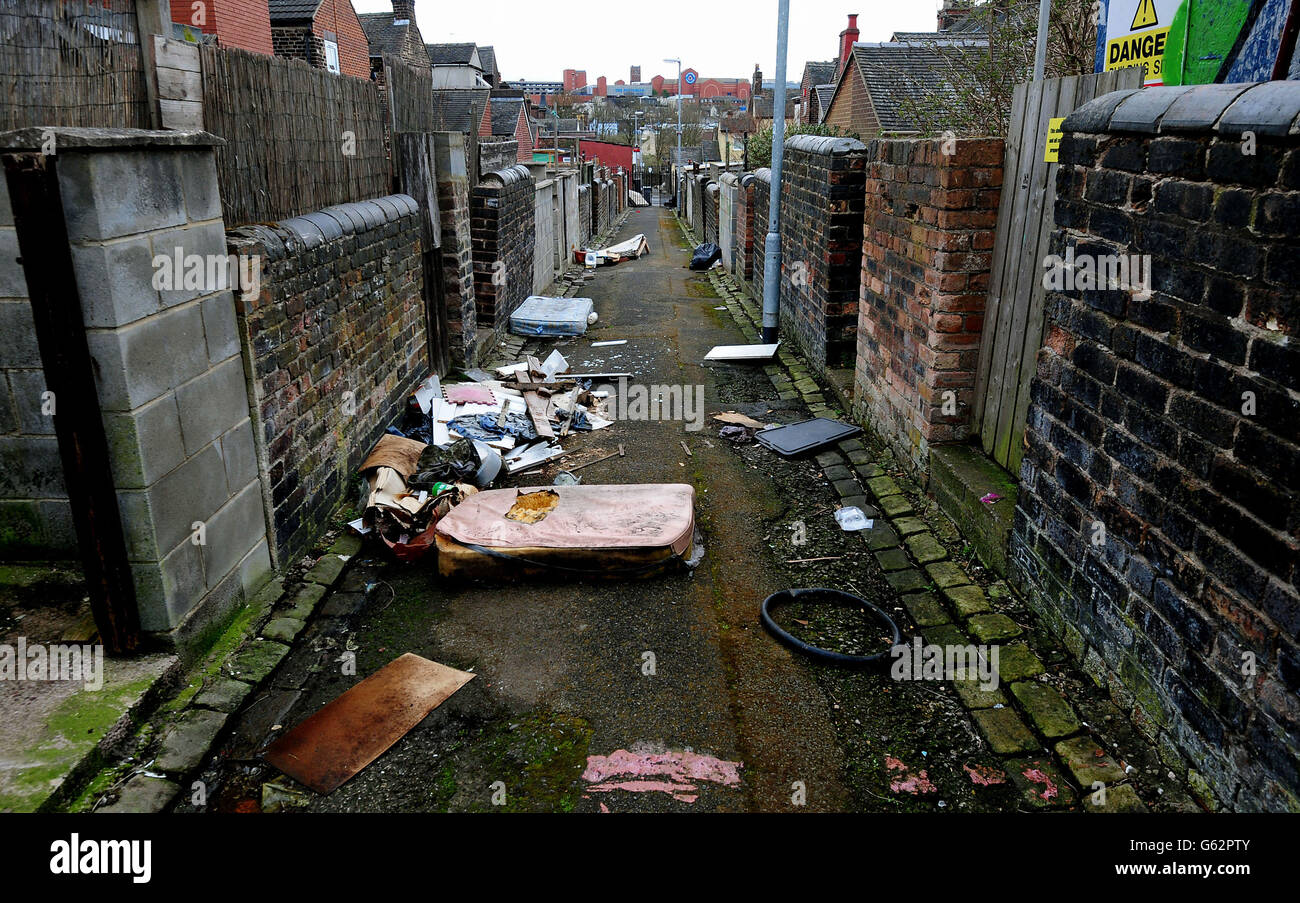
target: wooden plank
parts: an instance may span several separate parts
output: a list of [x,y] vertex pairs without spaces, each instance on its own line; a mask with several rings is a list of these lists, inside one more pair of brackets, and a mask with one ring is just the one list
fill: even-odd
[[539,437],[546,438],[554,438],[555,434],[547,416],[548,402],[537,393],[529,391],[524,393],[524,400]]
[[1028,84],[1021,83],[1014,88],[1008,135],[1004,143],[1004,172],[992,260],[989,288],[976,377],[975,402],[971,432],[982,434],[985,415],[987,395],[998,325],[1006,307],[1003,288],[1009,268],[1008,251],[1013,214],[1023,195],[1017,190],[1020,154],[1019,137],[1023,125]]
[[996,445],[997,423],[1003,398],[1007,352],[1015,325],[1022,270],[1024,264],[1025,234],[1033,201],[1032,172],[1033,143],[1036,131],[1035,124],[1041,111],[1043,82],[1026,85],[1024,113],[1018,143],[1016,181],[1012,184],[1013,208],[1004,251],[1007,262],[1003,283],[1000,290],[1000,312],[990,365],[983,416],[982,443],[986,454],[992,454]]
[[160,35],[154,35],[154,63],[161,68],[168,68],[200,72],[200,58],[198,45],[184,41],[166,38]]
[[204,130],[203,107],[202,103],[176,100],[160,99],[159,103],[163,128],[179,130]]
[[199,71],[190,71],[165,67],[157,67],[157,82],[160,99],[167,99],[175,101],[185,101],[202,102],[202,79]]
[[1009,469],[1009,453],[1015,399],[1018,393],[1022,346],[1035,287],[1041,287],[1041,257],[1039,252],[1045,213],[1050,220],[1048,173],[1050,165],[1042,157],[1047,135],[1049,114],[1054,113],[1062,85],[1060,78],[1041,82],[1040,100],[1034,118],[1028,121],[1025,134],[1029,142],[1029,184],[1030,198],[1024,224],[1024,242],[1019,263],[1012,326],[1007,336],[995,439],[992,456],[996,462]]

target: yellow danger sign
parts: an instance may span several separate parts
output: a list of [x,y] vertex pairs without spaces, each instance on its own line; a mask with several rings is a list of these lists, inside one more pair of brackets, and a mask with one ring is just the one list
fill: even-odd
[[1063,137],[1063,130],[1062,125],[1066,117],[1054,117],[1049,119],[1045,150],[1044,161],[1053,163],[1058,162],[1060,145]]
[[1154,0],[1140,0],[1130,27],[1132,31],[1143,29],[1159,24]]
[[1105,70],[1109,71],[1136,66],[1142,66],[1144,70],[1144,82],[1159,81],[1162,76],[1162,64],[1169,28],[1165,27],[1121,36],[1107,42],[1105,66]]

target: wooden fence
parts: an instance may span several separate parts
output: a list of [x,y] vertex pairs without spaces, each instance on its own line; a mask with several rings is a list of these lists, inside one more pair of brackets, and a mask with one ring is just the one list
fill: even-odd
[[975,421],[985,453],[1016,475],[1023,455],[1023,436],[1029,402],[1029,388],[1043,336],[1045,291],[1042,280],[1044,262],[1053,225],[1057,163],[1044,160],[1050,120],[1063,117],[1095,97],[1117,90],[1141,87],[1141,67],[1020,84],[1014,91],[1010,128],[1006,142],[1003,185],[977,379]]
[[379,87],[371,81],[333,74],[305,62],[204,45],[201,49],[203,114],[205,128],[228,143],[216,153],[225,226],[279,220],[336,204],[387,195],[391,190],[391,166],[386,146],[386,111]]
[[428,132],[434,130],[432,73],[429,69],[418,70],[396,57],[387,54],[383,56],[384,76],[389,114],[389,127],[392,134],[400,132]]
[[153,127],[143,58],[139,41],[134,0],[63,0],[5,0],[0,5],[0,131],[35,126],[125,127],[146,129]]

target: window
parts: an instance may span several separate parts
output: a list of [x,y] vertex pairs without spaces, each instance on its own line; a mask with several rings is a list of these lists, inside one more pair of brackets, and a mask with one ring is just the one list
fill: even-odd
[[325,57],[325,66],[330,73],[341,74],[341,69],[339,59],[338,45],[335,41],[329,40],[323,41]]

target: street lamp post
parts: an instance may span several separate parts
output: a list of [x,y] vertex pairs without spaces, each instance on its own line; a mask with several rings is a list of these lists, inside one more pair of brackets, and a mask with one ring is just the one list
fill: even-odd
[[[675,63],[678,69],[677,90],[677,154],[676,167],[680,168],[683,162],[682,157],[682,70],[682,62],[680,58],[664,59],[665,63]],[[677,198],[677,189],[678,181],[675,174],[674,183],[674,197]]]
[[784,159],[788,31],[790,0],[779,0],[776,85],[773,100],[773,127],[772,168],[769,216],[769,229],[765,243],[764,291],[762,313],[762,342],[769,345],[776,342],[779,319],[779,290],[782,261],[779,229]]

